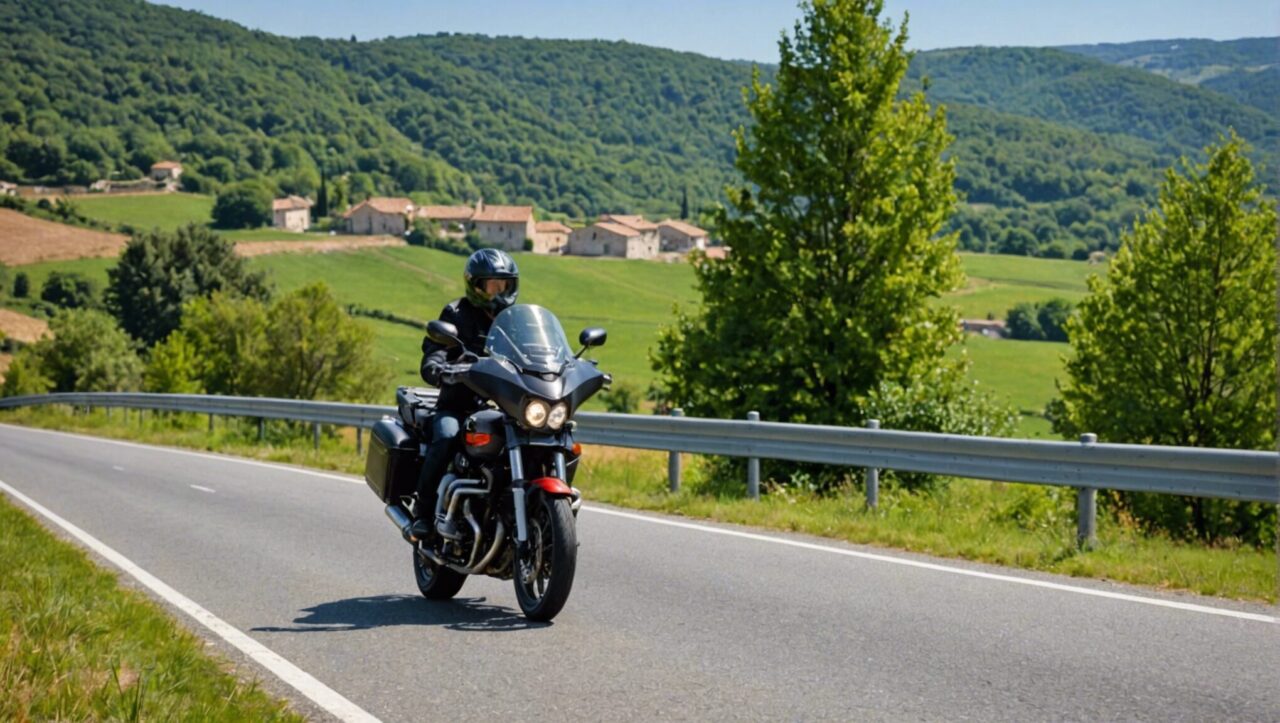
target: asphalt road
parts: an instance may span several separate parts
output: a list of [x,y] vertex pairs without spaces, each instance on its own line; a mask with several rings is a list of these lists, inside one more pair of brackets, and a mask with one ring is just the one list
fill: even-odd
[[[531,624],[521,618],[509,582],[473,577],[453,603],[429,603],[416,594],[408,548],[383,516],[380,504],[361,481],[202,455],[0,425],[0,478],[382,720],[578,719],[1105,720],[1280,720],[1280,631],[1276,609],[905,555],[815,539],[719,526],[670,524],[674,518],[634,515],[590,504],[590,480],[578,480],[589,500],[579,518],[580,553],[576,583],[567,607],[551,625]],[[1171,601],[1245,613],[1238,617],[1167,606]],[[1140,595],[1150,603],[1089,593]]]

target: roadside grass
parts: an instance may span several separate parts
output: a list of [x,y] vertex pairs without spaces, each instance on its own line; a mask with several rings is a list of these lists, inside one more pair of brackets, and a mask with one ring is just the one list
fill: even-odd
[[214,201],[212,196],[184,193],[165,193],[161,194],[118,195],[87,195],[71,197],[71,202],[82,215],[116,226],[127,225],[143,231],[154,229],[172,230],[190,223],[206,225],[210,222]]
[[257,680],[240,680],[246,672],[208,653],[202,640],[178,625],[161,607],[140,593],[120,586],[115,576],[95,566],[81,549],[54,536],[0,493],[0,649],[0,719],[11,721],[42,720],[277,720],[300,721],[305,719],[259,689]]
[[[759,502],[746,499],[744,481],[714,477],[706,458],[685,454],[684,485],[678,494],[667,491],[667,453],[587,445],[575,484],[589,501],[689,517],[808,534],[862,544],[1074,576],[1102,579],[1246,600],[1276,602],[1277,564],[1275,551],[1236,545],[1205,546],[1174,541],[1160,535],[1146,535],[1120,521],[1100,501],[1097,548],[1081,551],[1075,544],[1074,489],[958,479],[931,495],[910,494],[887,481],[882,485],[879,510],[866,511],[861,487],[851,486],[831,496],[778,488],[767,492]],[[206,418],[194,415],[148,416],[140,427],[134,411],[126,424],[120,409],[108,420],[102,410],[73,415],[57,407],[13,410],[0,413],[0,421],[238,455],[255,459],[308,466],[361,475],[364,461],[355,453],[353,429],[327,432],[319,452],[313,451],[309,429],[277,422],[270,429],[267,444],[257,444],[255,423],[219,419],[214,433],[208,434]]]

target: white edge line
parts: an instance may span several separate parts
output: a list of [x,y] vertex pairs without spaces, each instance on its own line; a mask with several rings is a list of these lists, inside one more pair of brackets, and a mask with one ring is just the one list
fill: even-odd
[[161,581],[113,549],[4,482],[0,480],[0,489],[56,524],[89,548],[134,578],[164,600],[186,613],[219,637],[242,652],[329,713],[344,721],[367,723],[379,720],[295,665]]
[[[1280,618],[1272,616],[1101,590],[961,568],[890,556],[845,549],[769,536],[600,508],[593,505],[583,505],[582,509],[635,520],[824,552],[954,574],[1137,603],[1279,625]],[[204,453],[161,446],[148,445],[112,439],[1,423],[0,427],[73,437],[148,450],[153,450],[294,472],[359,484],[363,480],[296,467],[255,461],[237,457]]]
[[204,492],[214,494],[216,491],[210,488],[198,485],[188,485],[193,489]]
[[929,570],[1098,597],[1272,624],[1280,624],[1280,618],[1272,616],[1108,591],[967,569],[879,554],[858,551],[687,522],[683,522],[601,508],[593,505],[583,505],[582,509],[597,513],[656,524],[770,543]]

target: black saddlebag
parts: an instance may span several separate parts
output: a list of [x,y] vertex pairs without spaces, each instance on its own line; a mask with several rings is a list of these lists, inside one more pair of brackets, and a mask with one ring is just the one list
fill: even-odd
[[385,503],[391,503],[414,492],[423,460],[420,451],[420,444],[412,434],[406,430],[400,419],[382,418],[371,430],[369,450],[366,460],[365,479],[371,490]]
[[396,393],[396,400],[399,416],[405,427],[425,441],[429,438],[431,418],[435,408],[437,396],[436,390],[422,387],[398,387]]

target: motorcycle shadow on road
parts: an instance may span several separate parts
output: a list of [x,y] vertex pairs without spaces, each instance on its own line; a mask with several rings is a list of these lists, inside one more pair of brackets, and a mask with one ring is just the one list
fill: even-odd
[[302,610],[303,614],[293,620],[294,627],[264,626],[251,628],[253,632],[292,633],[354,631],[396,626],[441,626],[451,630],[485,632],[515,631],[550,627],[551,623],[532,622],[523,617],[518,610],[487,603],[484,597],[458,598],[445,602],[431,602],[415,595],[381,595],[366,597],[358,597],[324,603]]

